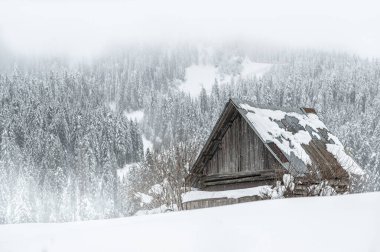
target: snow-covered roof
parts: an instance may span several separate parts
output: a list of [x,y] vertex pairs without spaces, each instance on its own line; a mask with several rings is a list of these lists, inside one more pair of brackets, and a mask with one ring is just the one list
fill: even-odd
[[202,166],[202,156],[209,155],[208,151],[213,143],[213,139],[223,124],[228,123],[228,114],[231,114],[231,108],[238,111],[272,154],[282,165],[288,171],[296,175],[306,174],[311,172],[316,175],[322,178],[335,178],[345,176],[348,174],[363,175],[364,173],[360,166],[346,153],[342,144],[327,128],[325,124],[320,120],[314,109],[310,108],[281,108],[257,106],[249,102],[233,98],[227,103],[226,107],[216,125],[192,169],[195,174],[199,174],[199,170]]
[[[246,102],[240,101],[237,106],[241,112],[264,143],[271,143],[271,146],[277,146],[286,157],[292,166],[295,171],[300,172],[309,170],[307,166],[319,169],[326,166],[331,169],[339,168],[334,166],[339,166],[351,174],[361,175],[364,173],[360,166],[345,152],[344,147],[337,137],[333,135],[319,118],[313,109],[304,109],[306,108],[295,109],[262,108],[253,106]],[[270,149],[275,152],[274,148]],[[334,161],[331,157],[334,157]]]

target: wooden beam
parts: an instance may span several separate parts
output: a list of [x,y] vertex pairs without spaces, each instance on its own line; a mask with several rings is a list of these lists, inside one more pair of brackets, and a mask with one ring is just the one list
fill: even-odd
[[264,175],[273,174],[278,174],[276,173],[280,171],[279,170],[273,169],[269,170],[256,171],[240,172],[236,173],[220,174],[208,175],[208,176],[204,178],[207,179],[209,181],[219,180],[228,179],[238,178],[251,177]]
[[272,174],[268,174],[268,175],[257,176],[251,177],[237,178],[233,179],[229,179],[214,181],[208,181],[203,178],[202,177],[201,182],[206,188],[207,186],[222,185],[233,184],[249,182],[269,181],[273,182],[276,178],[276,176]]

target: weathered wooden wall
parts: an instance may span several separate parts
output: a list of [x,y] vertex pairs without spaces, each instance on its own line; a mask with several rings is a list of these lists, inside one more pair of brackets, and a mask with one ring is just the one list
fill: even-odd
[[[277,181],[281,181],[284,173],[288,173],[290,164],[297,165],[294,160],[289,160],[274,142],[264,143],[260,139],[245,118],[245,112],[241,110],[233,102],[229,102],[215,126],[193,167],[190,174],[186,179],[186,183],[191,187],[195,187],[207,191],[231,190],[266,185],[274,185]],[[332,154],[327,151],[324,141],[314,139],[304,148],[316,165],[304,167],[310,171],[308,176],[300,176],[305,181],[298,181],[293,193],[287,197],[309,196],[309,187],[320,183],[321,179],[328,180],[330,185],[339,193],[343,193],[348,190],[349,176]],[[217,206],[257,200],[261,197],[245,197],[241,199],[205,199],[184,203],[184,209],[190,209]],[[287,116],[282,124],[294,133],[298,131],[298,122]],[[312,109],[308,112],[313,113]]]
[[245,196],[247,197],[242,197],[237,199],[231,198],[227,198],[207,199],[194,201],[188,202],[183,203],[183,209],[186,210],[196,209],[203,208],[213,207],[227,205],[235,204],[261,200],[261,197],[257,196]]
[[219,145],[214,154],[213,152],[211,159],[206,164],[205,175],[224,174],[245,172],[264,171],[264,170],[279,169],[281,166],[265,146],[261,140],[250,127],[246,121],[239,115],[238,115],[222,137],[217,144]]

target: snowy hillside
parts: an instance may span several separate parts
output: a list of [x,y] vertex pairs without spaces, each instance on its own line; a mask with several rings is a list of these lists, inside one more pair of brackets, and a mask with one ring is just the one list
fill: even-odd
[[187,68],[186,67],[185,81],[178,87],[183,91],[188,93],[192,96],[198,96],[202,89],[202,86],[209,93],[214,82],[217,77],[217,68],[211,65],[193,65]]
[[[167,205],[177,204],[182,193],[183,181],[207,139],[226,103],[232,96],[258,105],[284,108],[295,107],[314,107],[330,132],[341,140],[346,152],[363,168],[365,175],[358,180],[349,181],[352,192],[380,191],[380,122],[379,118],[380,104],[380,65],[378,61],[361,59],[353,56],[314,51],[296,50],[292,52],[272,50],[263,51],[253,44],[248,46],[238,43],[233,45],[210,45],[213,50],[204,50],[194,45],[188,45],[126,48],[119,52],[110,52],[84,65],[61,61],[36,59],[36,64],[20,61],[14,73],[0,72],[0,124],[0,223],[57,222],[125,217]],[[328,145],[328,151],[339,159],[345,161],[342,146]],[[137,192],[155,197],[148,207],[136,197]],[[155,195],[149,193],[150,189],[157,184],[164,186],[162,192]],[[136,163],[142,168],[129,173],[131,165]]]
[[[129,112],[125,111],[124,110],[123,115],[129,120],[130,120],[134,121],[138,123],[141,123],[145,115],[143,110],[137,110]],[[146,138],[145,135],[142,135],[143,149],[145,152],[148,148],[151,150],[153,150],[153,142]]]
[[198,210],[108,220],[58,224],[34,224],[0,225],[0,252],[19,252],[36,251],[40,252],[109,251],[222,251],[290,251],[380,251],[380,244],[377,240],[380,236],[380,192],[354,195],[327,197],[303,198],[255,202],[229,206]]
[[240,63],[236,65],[241,65],[241,69],[240,73],[236,76],[232,76],[228,74],[221,74],[219,68],[212,65],[193,65],[186,68],[185,81],[180,83],[179,89],[189,94],[193,97],[197,97],[200,93],[203,87],[209,95],[213,85],[216,81],[220,84],[229,84],[234,78],[236,82],[236,80],[239,76],[245,79],[255,77],[260,78],[267,72],[272,68],[272,64],[262,63],[253,62],[247,58]]
[[125,111],[123,114],[124,116],[130,120],[134,121],[141,122],[144,116],[144,111],[142,110],[136,110],[134,111],[129,112]]

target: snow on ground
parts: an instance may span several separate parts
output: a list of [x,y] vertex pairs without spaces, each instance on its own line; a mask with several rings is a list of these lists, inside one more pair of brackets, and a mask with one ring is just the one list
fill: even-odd
[[[137,110],[129,112],[125,111],[124,111],[123,115],[130,120],[137,121],[139,124],[143,119],[144,115],[145,115],[143,110]],[[148,147],[151,150],[153,150],[153,142],[152,142],[145,137],[145,135],[142,135],[143,146],[144,152],[145,152]]]
[[222,191],[190,191],[183,194],[182,195],[182,202],[186,202],[205,199],[229,198],[233,198],[235,199],[248,196],[252,196],[259,195],[266,190],[270,190],[271,186],[260,186],[256,187],[243,189],[230,190]]
[[144,152],[149,148],[151,150],[153,150],[153,143],[144,136],[146,135],[142,135],[142,139],[143,143]]
[[73,223],[0,225],[0,252],[89,252],[162,251],[222,251],[258,251],[262,252],[271,251],[313,252],[340,251],[350,252],[367,251],[380,251],[379,239],[380,235],[380,192],[373,193],[327,197],[301,198],[262,201],[205,209],[116,219]]
[[[144,116],[144,111],[142,110],[135,110],[137,111],[132,111],[130,112],[124,111],[123,115],[130,120],[137,121],[138,123],[142,121]],[[151,150],[153,150],[153,142],[152,142],[145,137],[145,135],[142,135],[143,146],[144,152],[145,152],[148,147]]]
[[154,185],[150,188],[149,193],[159,195],[163,193],[164,189],[162,185],[160,184],[156,184]]
[[142,110],[135,110],[137,111],[132,111],[130,112],[124,111],[123,115],[130,120],[137,121],[138,123],[141,122],[144,116],[144,111]]
[[152,196],[139,192],[135,193],[135,196],[140,199],[143,204],[150,204],[152,202],[153,198]]
[[[223,84],[230,83],[233,77],[229,75],[221,74],[218,68],[212,65],[208,64],[202,65],[193,65],[186,68],[185,73],[185,81],[179,85],[179,89],[189,94],[193,97],[197,97],[200,93],[203,87],[209,95],[211,91],[212,87],[216,79],[219,84]],[[242,70],[240,74],[241,78],[251,78],[255,76],[260,79],[272,66],[272,64],[262,63],[253,62],[246,58],[242,64]]]
[[195,97],[199,95],[203,87],[207,91],[205,92],[210,93],[212,86],[215,82],[215,79],[217,75],[217,68],[211,65],[193,65],[186,68],[185,76],[185,80],[179,87],[179,89],[185,92],[190,94],[191,96]]
[[108,103],[109,109],[113,112],[117,111],[116,110],[116,103],[114,102],[110,102]]
[[132,169],[137,168],[139,165],[139,163],[129,163],[131,164],[126,164],[123,168],[119,169],[117,169],[117,174],[119,179],[121,180],[126,177],[131,170]]
[[265,63],[261,63],[253,62],[247,58],[242,63],[243,68],[241,72],[242,79],[243,78],[251,78],[255,77],[260,78],[267,72],[269,71],[272,66],[272,64]]
[[141,210],[137,211],[134,215],[136,216],[149,215],[154,214],[165,213],[175,211],[179,210],[178,209],[176,205],[172,206],[174,207],[169,207],[165,205],[162,205],[162,206],[148,210]]

